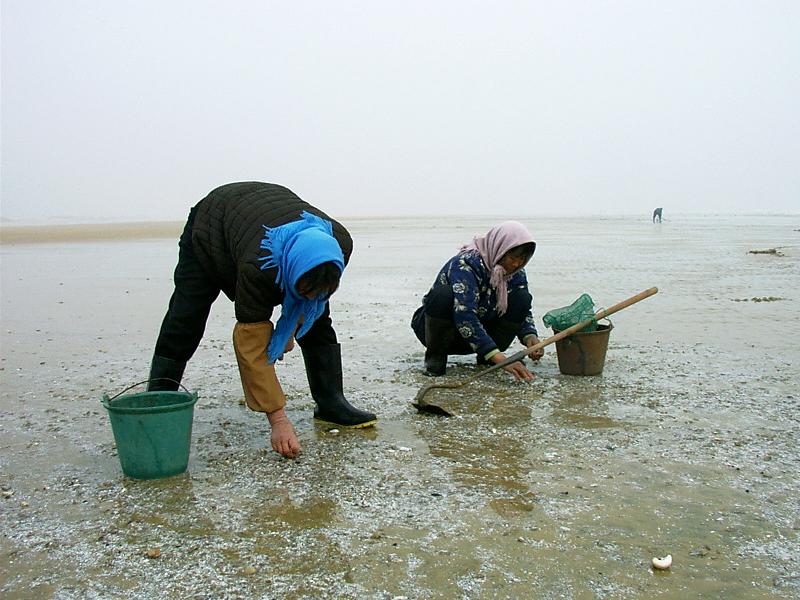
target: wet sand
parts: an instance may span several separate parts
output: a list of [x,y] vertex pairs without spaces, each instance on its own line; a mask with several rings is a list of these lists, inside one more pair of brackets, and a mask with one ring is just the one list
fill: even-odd
[[[588,291],[600,306],[608,306],[653,285],[660,294],[616,315],[603,376],[561,376],[553,347],[535,367],[536,382],[516,385],[504,372],[435,398],[459,414],[451,420],[418,414],[408,403],[429,379],[421,375],[422,350],[407,323],[438,269],[457,245],[501,219],[347,219],[357,248],[333,305],[335,323],[343,347],[346,393],[353,403],[379,413],[379,426],[373,431],[335,432],[314,423],[300,352],[290,354],[278,369],[304,451],[297,461],[283,460],[269,449],[266,421],[240,404],[242,394],[231,345],[232,305],[222,297],[215,305],[203,343],[187,369],[185,384],[199,393],[188,473],[149,483],[123,478],[101,396],[145,379],[153,342],[169,296],[180,228],[129,236],[34,237],[34,243],[11,243],[4,227],[0,236],[2,346],[0,411],[0,594],[5,598],[398,598],[780,598],[800,596],[800,388],[800,320],[800,225],[797,216],[674,216],[657,225],[634,217],[524,219],[540,243],[528,270],[540,334],[542,314]],[[447,378],[464,378],[476,371],[470,358],[452,360]],[[675,561],[668,572],[652,572],[650,559],[670,553]],[[774,247],[781,255],[748,253]]]

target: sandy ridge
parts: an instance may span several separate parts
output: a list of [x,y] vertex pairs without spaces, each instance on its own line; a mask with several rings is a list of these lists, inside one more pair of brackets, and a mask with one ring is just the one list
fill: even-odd
[[0,244],[7,245],[37,243],[103,241],[166,238],[179,238],[184,222],[130,222],[125,223],[51,225],[15,226],[0,225]]

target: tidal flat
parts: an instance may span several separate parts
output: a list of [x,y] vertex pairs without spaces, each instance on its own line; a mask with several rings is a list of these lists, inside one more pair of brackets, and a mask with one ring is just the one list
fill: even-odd
[[[215,305],[201,346],[187,368],[183,383],[198,394],[188,472],[163,480],[138,481],[123,477],[102,399],[146,378],[156,335],[170,295],[180,225],[139,228],[111,239],[78,229],[65,239],[44,228],[2,236],[1,258],[0,471],[0,593],[3,598],[386,598],[787,598],[800,596],[800,237],[797,216],[666,215],[663,224],[641,217],[534,217],[341,219],[355,238],[355,253],[332,303],[332,315],[343,351],[345,393],[353,404],[378,413],[376,429],[349,432],[315,424],[299,348],[277,367],[304,453],[294,462],[271,452],[266,418],[245,408],[231,341],[234,307],[222,296]],[[473,236],[508,218],[520,219],[533,233],[539,246],[527,269],[541,339],[551,334],[540,321],[547,310],[569,304],[585,291],[604,308],[655,285],[660,293],[615,315],[603,375],[579,378],[560,374],[553,346],[536,365],[532,384],[515,383],[505,372],[491,374],[456,391],[436,391],[435,399],[457,414],[452,419],[420,414],[409,403],[429,379],[421,373],[423,351],[408,323],[441,265]],[[477,372],[473,357],[454,357],[445,377],[458,381]],[[670,553],[674,560],[669,571],[653,571],[650,559]]]

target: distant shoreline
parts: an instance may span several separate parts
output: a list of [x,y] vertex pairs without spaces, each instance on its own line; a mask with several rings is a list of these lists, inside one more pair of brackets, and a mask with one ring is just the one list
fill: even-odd
[[120,240],[179,238],[184,222],[132,222],[128,223],[50,225],[22,225],[16,226],[4,225],[0,227],[0,245],[30,244],[67,242],[110,241]]
[[[179,238],[186,221],[152,221],[100,223],[40,224],[12,224],[6,221],[0,224],[0,245],[104,241],[124,241],[133,240]],[[780,217],[797,218],[800,214],[796,213],[732,213],[728,214],[716,213],[675,213],[665,218],[665,222],[696,218],[737,217]],[[609,219],[637,217],[644,222],[650,222],[650,215],[615,214],[601,215],[543,215],[517,215],[518,219],[554,218],[573,219]],[[360,215],[353,217],[337,217],[337,220],[346,224],[376,220],[414,221],[421,219],[429,219],[436,220],[437,216],[419,215],[392,215],[374,216]],[[488,222],[502,220],[507,217],[484,215],[460,215],[465,219],[484,219]]]

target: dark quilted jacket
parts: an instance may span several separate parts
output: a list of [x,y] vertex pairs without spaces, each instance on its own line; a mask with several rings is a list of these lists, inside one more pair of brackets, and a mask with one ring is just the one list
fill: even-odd
[[212,191],[198,205],[192,232],[192,240],[194,252],[207,274],[234,303],[237,321],[251,323],[269,320],[274,308],[282,303],[283,294],[276,282],[277,268],[261,270],[262,263],[258,258],[268,255],[268,251],[260,249],[260,244],[265,232],[263,226],[274,227],[297,220],[303,210],[332,221],[334,235],[343,252],[345,264],[349,261],[353,245],[352,238],[344,226],[301,199],[287,188],[273,184],[257,182],[243,182],[224,185]]

